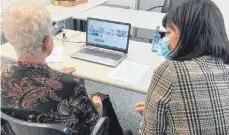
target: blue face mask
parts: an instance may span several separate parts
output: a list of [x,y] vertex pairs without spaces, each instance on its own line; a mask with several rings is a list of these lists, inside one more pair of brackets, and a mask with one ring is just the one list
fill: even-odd
[[165,57],[167,57],[171,52],[169,48],[170,38],[168,37],[164,37],[161,41],[161,54]]

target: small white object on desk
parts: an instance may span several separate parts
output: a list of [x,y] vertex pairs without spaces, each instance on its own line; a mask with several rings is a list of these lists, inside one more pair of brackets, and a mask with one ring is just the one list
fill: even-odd
[[129,61],[125,60],[118,66],[118,67],[113,70],[112,70],[108,76],[108,78],[110,78],[112,79],[121,81],[132,84],[137,85],[138,83],[146,73],[149,70],[150,66],[141,64],[139,63]]
[[54,48],[52,54],[51,52],[50,56],[47,57],[46,60],[47,63],[59,63],[63,62],[63,49],[61,48]]

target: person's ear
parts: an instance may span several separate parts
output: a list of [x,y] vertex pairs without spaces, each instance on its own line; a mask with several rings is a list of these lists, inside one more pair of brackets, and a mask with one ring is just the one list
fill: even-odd
[[47,51],[50,49],[50,44],[49,46],[51,38],[51,37],[47,35],[47,37],[46,35],[43,42],[44,44],[44,49],[43,47],[45,53]]

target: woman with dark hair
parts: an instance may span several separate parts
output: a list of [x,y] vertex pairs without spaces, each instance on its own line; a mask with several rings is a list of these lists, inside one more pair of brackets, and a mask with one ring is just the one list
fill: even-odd
[[194,135],[222,135],[229,134],[229,43],[225,28],[223,17],[218,7],[211,0],[197,0],[195,1],[190,1],[179,6],[174,10],[170,12],[164,17],[163,22],[164,27],[167,29],[166,37],[162,40],[162,54],[168,58],[154,73],[150,87],[147,94],[146,102],[136,103],[136,111],[142,114],[143,118],[139,132],[140,135],[162,135],[167,134]]

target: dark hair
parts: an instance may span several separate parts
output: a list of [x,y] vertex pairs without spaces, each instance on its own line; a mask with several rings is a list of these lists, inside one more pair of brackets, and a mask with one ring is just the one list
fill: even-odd
[[170,59],[175,60],[182,61],[197,58],[202,56],[209,55],[217,58],[221,58],[224,62],[229,64],[229,43],[225,28],[224,21],[222,14],[219,9],[212,1],[208,0],[197,0],[193,1],[189,1],[179,6],[175,9],[171,11],[164,17],[163,22],[163,26],[165,27],[167,26],[174,29],[173,24],[177,26],[180,31],[180,39],[176,48],[170,55]]

